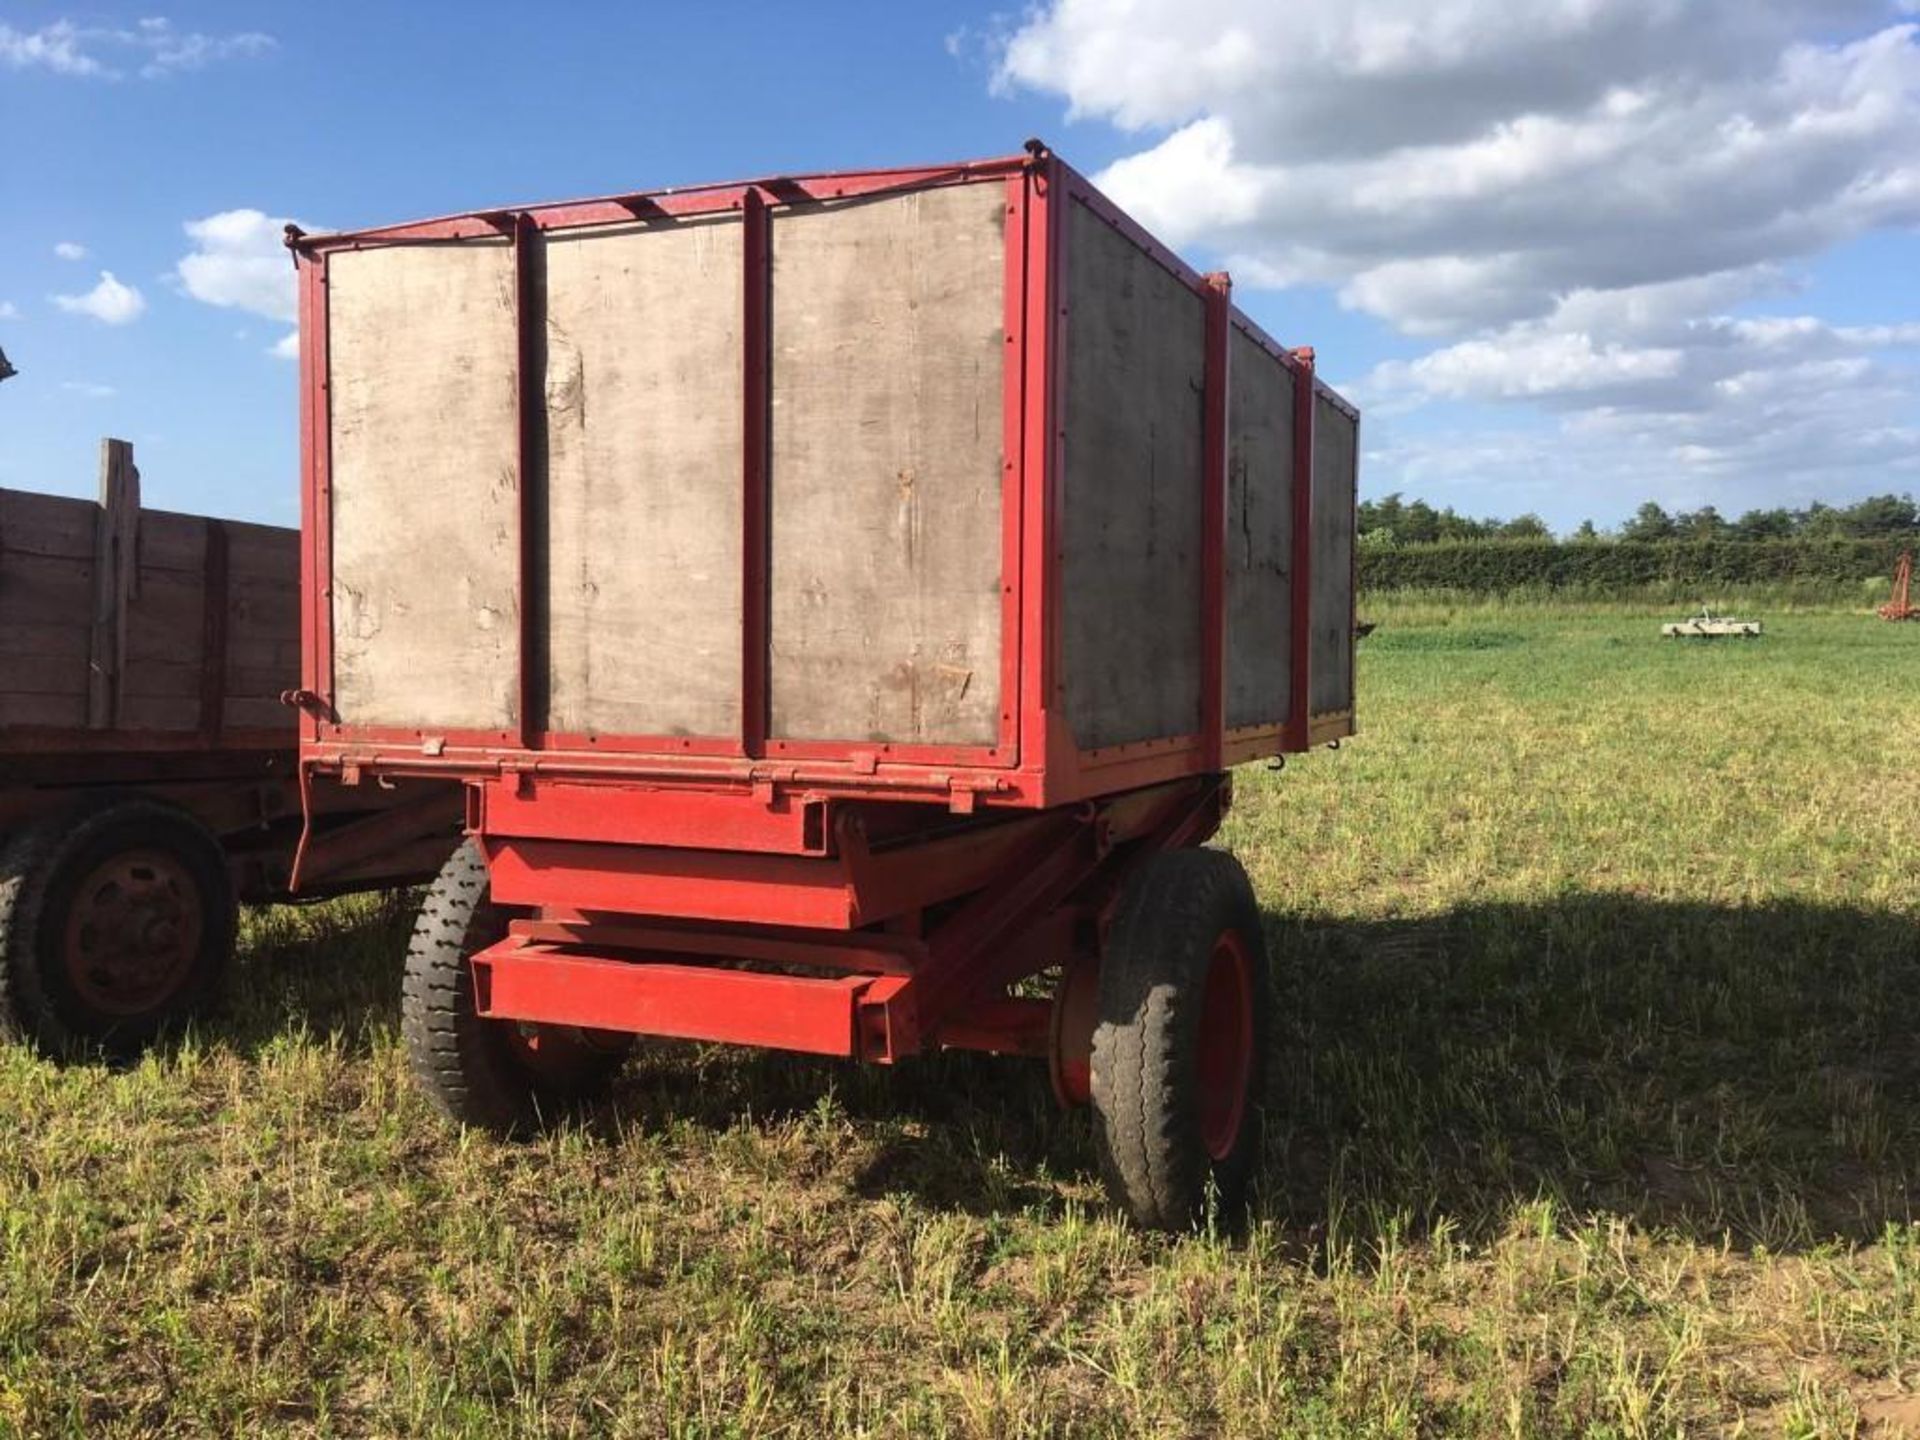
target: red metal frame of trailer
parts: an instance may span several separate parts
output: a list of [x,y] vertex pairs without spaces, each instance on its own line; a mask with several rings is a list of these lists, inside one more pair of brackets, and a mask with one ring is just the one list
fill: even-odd
[[[355,784],[387,776],[452,775],[469,782],[468,828],[485,852],[495,902],[522,909],[507,937],[473,957],[476,1011],[497,1019],[670,1035],[891,1061],[936,1044],[1052,1056],[1063,1097],[1084,1100],[1090,1008],[1083,964],[1127,868],[1157,850],[1204,842],[1229,804],[1227,768],[1351,735],[1354,713],[1309,711],[1313,421],[1317,398],[1359,417],[1316,378],[1312,350],[1283,348],[1232,306],[1227,276],[1196,273],[1043,146],[1021,155],[957,166],[783,177],[472,214],[346,234],[289,237],[299,275],[303,476],[302,767]],[[532,606],[520,606],[518,729],[428,731],[341,723],[333,707],[328,360],[325,321],[329,257],[352,249],[488,237],[515,245],[520,354],[541,341],[528,323],[530,238],[542,232],[733,211],[745,222],[742,720],[735,735],[602,736],[538,729]],[[1003,185],[1007,214],[1004,401],[1001,711],[994,744],[965,746],[787,740],[767,734],[767,344],[771,210],[781,205],[984,182]],[[1053,562],[1063,430],[1047,383],[1066,352],[1064,205],[1081,201],[1206,301],[1201,730],[1164,739],[1083,750],[1064,719],[1058,567]],[[1223,677],[1228,355],[1234,328],[1280,362],[1295,404],[1291,711],[1280,724],[1227,728]],[[532,365],[520,367],[520,473],[539,466]],[[1008,995],[1012,983],[1057,966],[1064,972],[1053,1002]],[[521,581],[532,573],[530,487],[521,486]]]

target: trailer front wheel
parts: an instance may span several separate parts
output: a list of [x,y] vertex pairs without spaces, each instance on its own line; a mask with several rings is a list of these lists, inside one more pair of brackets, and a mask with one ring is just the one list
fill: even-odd
[[631,1048],[631,1037],[604,1032],[490,1019],[476,1013],[470,955],[506,936],[509,914],[492,903],[484,856],[470,840],[449,859],[430,888],[418,916],[407,959],[402,1002],[402,1029],[413,1072],[439,1107],[455,1121],[505,1134],[523,1134],[605,1089]]
[[1156,854],[1131,877],[1120,898],[1101,956],[1091,1070],[1091,1088],[1102,1167],[1110,1193],[1138,1223],[1163,1230],[1188,1230],[1205,1217],[1211,1202],[1229,1223],[1241,1212],[1262,1141],[1260,1105],[1269,1037],[1269,997],[1259,911],[1245,872],[1231,855],[1207,849]]

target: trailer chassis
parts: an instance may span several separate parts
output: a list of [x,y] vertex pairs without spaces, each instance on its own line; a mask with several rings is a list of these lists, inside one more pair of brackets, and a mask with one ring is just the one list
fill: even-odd
[[[1104,920],[1126,874],[1150,853],[1201,844],[1215,831],[1231,799],[1226,775],[1191,778],[1029,816],[944,827],[875,842],[869,833],[875,807],[848,806],[834,814],[832,853],[813,856],[632,846],[479,831],[497,902],[520,908],[505,938],[472,955],[475,1012],[488,1019],[775,1048],[889,1064],[933,1048],[960,1048],[1049,1059],[1057,1092],[1067,1104],[1087,1101],[1092,1014],[1089,985]],[[643,832],[687,798],[670,792],[595,787],[596,824]],[[1012,986],[1054,969],[1062,974],[1051,999],[1007,993]],[[750,794],[702,796],[700,804],[766,811]],[[555,808],[565,814],[581,796],[562,793]],[[515,829],[527,828],[525,810],[515,810]]]
[[946,807],[759,789],[698,788],[518,775],[469,780],[467,838],[427,895],[408,960],[403,1026],[416,1073],[453,1119],[510,1133],[545,1122],[554,1107],[598,1092],[636,1035],[713,1042],[888,1064],[945,1048],[1044,1059],[1062,1106],[1092,1105],[1107,1186],[1138,1221],[1170,1230],[1190,1226],[1214,1197],[1237,1209],[1257,1159],[1269,1006],[1260,915],[1244,871],[1226,852],[1200,848],[1217,830],[1232,800],[1226,773],[1194,775],[1037,812],[952,814]]

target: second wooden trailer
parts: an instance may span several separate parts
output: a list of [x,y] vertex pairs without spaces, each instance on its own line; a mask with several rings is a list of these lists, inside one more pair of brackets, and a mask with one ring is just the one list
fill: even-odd
[[1238,862],[1203,846],[1228,808],[1230,768],[1353,733],[1356,412],[1315,377],[1312,352],[1279,345],[1233,306],[1227,276],[1196,273],[1042,145],[1010,158],[920,169],[796,176],[499,210],[349,234],[291,237],[301,281],[305,584],[302,766],[350,785],[432,774],[466,782],[469,838],[428,897],[406,977],[405,1028],[416,1071],[455,1117],[511,1130],[605,1080],[632,1035],[677,1036],[892,1062],[943,1045],[1047,1057],[1062,1101],[1094,1104],[1109,1187],[1142,1223],[1186,1226],[1211,1191],[1236,1204],[1257,1158],[1268,1001],[1258,906]]

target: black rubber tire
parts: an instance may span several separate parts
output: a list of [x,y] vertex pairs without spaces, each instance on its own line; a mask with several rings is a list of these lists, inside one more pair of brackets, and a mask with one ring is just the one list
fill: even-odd
[[[225,856],[217,840],[190,813],[146,796],[97,797],[75,808],[46,816],[12,837],[0,858],[0,1031],[28,1041],[50,1058],[131,1058],[161,1035],[211,1011],[232,958],[238,908]],[[115,857],[144,851],[164,853],[178,863],[177,878],[192,887],[200,916],[200,934],[175,983],[150,1003],[129,1012],[115,1012],[88,998],[67,971],[64,954],[68,924],[86,879]]]
[[[1271,1038],[1271,1000],[1258,906],[1245,872],[1234,857],[1221,851],[1195,849],[1157,853],[1128,878],[1104,944],[1098,982],[1098,1019],[1093,1036],[1091,1082],[1097,1146],[1108,1193],[1140,1226],[1184,1233],[1213,1216],[1227,1227],[1241,1219],[1261,1148],[1266,1060]],[[1199,1075],[1202,1013],[1208,970],[1217,941],[1227,930],[1237,931],[1251,967],[1252,1044],[1244,1103],[1229,1152],[1216,1161],[1202,1135]]]
[[627,1057],[631,1038],[573,1029],[539,1028],[539,1036],[548,1049],[536,1067],[515,1041],[532,1028],[476,1015],[469,955],[505,936],[509,913],[492,904],[484,856],[471,840],[454,852],[430,887],[418,915],[406,962],[402,1004],[402,1029],[413,1073],[434,1101],[452,1120],[507,1136],[532,1132],[603,1092]]

